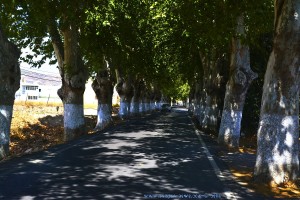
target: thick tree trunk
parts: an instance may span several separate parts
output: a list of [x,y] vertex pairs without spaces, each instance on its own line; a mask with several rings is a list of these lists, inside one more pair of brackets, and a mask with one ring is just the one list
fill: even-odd
[[102,130],[111,124],[112,120],[112,106],[113,86],[112,82],[110,79],[108,71],[105,69],[100,71],[99,71],[92,85],[93,89],[94,90],[98,100],[97,122],[95,129],[96,130]]
[[140,108],[140,112],[145,114],[146,113],[150,112],[151,110],[151,91],[149,91],[149,88],[145,85],[144,85],[141,93]]
[[201,124],[204,129],[208,129],[209,124],[209,120],[211,112],[212,106],[212,99],[211,95],[207,92],[205,92],[205,98],[203,104],[204,105],[203,110],[203,115],[202,119]]
[[[60,72],[62,76],[62,87],[58,91],[58,96],[62,99],[64,106],[64,137],[65,141],[71,140],[81,135],[86,133],[85,124],[83,104],[83,95],[85,88],[85,84],[87,80],[88,76],[87,70],[86,66],[84,66],[79,49],[78,42],[78,33],[76,25],[71,25],[62,30],[64,41],[64,65],[60,68]],[[58,57],[62,57],[60,54]]]
[[[241,42],[241,39],[237,36],[232,39],[232,45],[230,67],[230,78],[226,86],[226,90],[223,109],[221,122],[218,139],[219,143],[223,144],[228,147],[236,150],[239,146],[240,130],[241,126],[242,112],[243,109],[247,91],[251,83],[257,76],[250,68],[250,56],[249,47]],[[237,35],[245,35],[243,17],[239,17],[237,21]]]
[[270,56],[265,77],[259,126],[258,133],[258,145],[256,163],[254,172],[254,176],[257,181],[261,183],[268,183],[272,182],[277,184],[281,184],[290,181],[296,180],[299,173],[299,106],[300,57],[300,23],[299,19],[300,7],[300,1],[296,0],[287,0],[283,1],[275,1],[275,34],[273,50]]
[[140,106],[141,92],[142,89],[144,84],[141,80],[137,79],[136,79],[133,84],[133,92],[134,90],[133,94],[134,94],[131,101],[130,110],[130,114],[133,116],[138,116],[140,113],[140,108],[139,108]]
[[20,56],[20,50],[13,44],[7,40],[3,33],[2,29],[0,24],[0,94],[1,92],[0,99],[0,160],[8,156],[9,154],[10,131],[13,108],[15,97],[15,92],[19,89],[20,85],[20,69],[19,65],[18,60]]
[[195,89],[196,91],[195,87],[196,87],[194,83],[191,87],[189,94],[188,100],[188,104],[187,106],[189,114],[193,115],[192,114],[194,113],[195,97]]
[[202,86],[201,84],[197,82],[195,85],[194,96],[195,97],[194,100],[193,114],[195,118],[197,118],[200,123],[201,117],[200,117],[201,115],[201,110],[200,106],[201,102],[201,96]]
[[155,86],[154,88],[155,98],[154,96],[155,102],[155,110],[159,110],[161,106],[160,105],[161,98],[162,96],[161,92],[157,89],[159,87]]
[[218,98],[217,94],[214,94],[211,99],[211,105],[212,105],[209,111],[209,116],[207,125],[209,130],[211,130],[215,132],[219,131],[218,130],[217,127],[218,129],[218,123],[219,111],[218,102]]
[[116,89],[120,97],[120,103],[119,116],[121,119],[125,119],[129,117],[130,113],[130,106],[131,100],[133,96],[134,91],[131,80],[127,78],[126,81],[122,78],[121,79],[120,74],[121,73],[117,72],[118,82],[116,86]]
[[216,57],[217,57],[216,62],[212,63],[211,68],[211,77],[213,77],[210,81],[208,92],[208,94],[210,97],[210,106],[208,112],[208,116],[206,124],[208,129],[216,133],[219,131],[221,118],[221,112],[223,108],[223,102],[225,94],[225,86],[227,81],[226,78],[227,70],[223,70],[227,68],[226,55],[224,54],[217,54]]
[[134,95],[131,101],[130,106],[130,114],[133,116],[138,116],[140,113],[140,102],[138,97]]
[[[210,84],[212,76],[210,69],[210,60],[208,55],[205,55],[201,52],[199,52],[202,64],[203,73],[201,77],[201,81],[199,86],[196,85],[196,97],[196,102],[195,111],[197,114],[197,118],[201,127],[203,128],[207,128],[207,124],[208,112],[210,108],[210,97],[208,93],[210,89]],[[201,87],[199,88],[197,88],[197,87]]]
[[155,109],[155,92],[153,88],[151,88],[150,95],[150,101],[149,106],[150,112],[154,111]]
[[150,110],[151,112],[155,111],[155,100],[151,100],[150,103]]
[[141,99],[140,102],[140,113],[144,113],[143,114],[147,113],[149,108],[148,108],[147,104],[148,100],[148,91],[147,93],[146,88],[142,93]]
[[[67,26],[69,22],[65,21],[64,29],[59,31],[57,23],[53,20],[49,19],[48,30],[50,35],[55,54],[58,62],[58,66],[60,74],[62,78],[62,86],[57,92],[59,96],[63,102],[64,108],[64,140],[67,141],[71,140],[81,135],[86,133],[85,126],[83,103],[83,95],[85,88],[85,84],[88,78],[87,68],[83,63],[78,44],[78,29],[75,25],[71,23]],[[59,32],[61,32],[64,39],[63,41]]]
[[148,113],[150,112],[150,95],[149,88],[146,87],[146,93],[145,93],[143,101],[145,105],[145,112]]
[[200,52],[202,63],[203,69],[202,88],[200,91],[200,96],[199,100],[200,104],[199,109],[200,107],[200,112],[198,117],[200,125],[205,129],[216,132],[220,129],[219,128],[220,114],[222,109],[222,105],[220,105],[220,99],[223,100],[224,98],[224,93],[225,89],[224,84],[225,76],[225,72],[224,68],[226,67],[226,55],[221,51],[213,48],[210,55],[205,55]]

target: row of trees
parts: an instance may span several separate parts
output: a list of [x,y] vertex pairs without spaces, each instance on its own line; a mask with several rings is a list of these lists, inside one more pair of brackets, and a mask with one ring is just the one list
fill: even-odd
[[[278,1],[273,2],[266,2],[254,4],[249,1],[236,2],[235,6],[229,3],[229,8],[233,8],[237,12],[231,16],[234,22],[231,27],[232,34],[227,41],[230,46],[230,52],[227,59],[223,57],[225,51],[218,51],[222,47],[218,44],[212,45],[207,55],[200,49],[200,57],[202,61],[202,74],[195,84],[191,94],[193,101],[191,109],[203,128],[218,132],[218,142],[232,149],[238,149],[241,130],[242,111],[244,107],[247,91],[252,81],[258,77],[250,68],[250,45],[256,50],[266,45],[256,43],[263,39],[269,38],[268,34],[273,28],[269,28],[272,21],[267,19],[274,19],[274,24],[273,48],[267,64],[267,70],[264,77],[264,82],[257,136],[257,156],[254,171],[254,177],[256,181],[263,183],[273,182],[279,184],[295,180],[299,175],[299,100],[299,59],[297,46],[300,34],[298,15],[300,11],[299,2],[295,1]],[[269,16],[270,9],[274,9],[274,18]],[[229,77],[225,77],[228,73],[221,68],[228,66]],[[214,24],[219,19],[221,24],[224,23],[222,18],[215,18]],[[253,16],[254,9],[258,16]],[[251,33],[251,29],[256,31]],[[255,23],[256,27],[252,27]]]
[[[126,117],[130,113],[135,114],[156,102],[161,100],[162,95],[185,98],[190,87],[190,108],[203,128],[219,132],[219,143],[234,149],[238,148],[241,126],[242,114],[248,89],[252,81],[261,76],[261,70],[252,71],[250,67],[250,59],[254,49],[264,55],[269,54],[265,44],[275,24],[274,42],[265,77],[258,135],[258,150],[254,176],[265,182],[274,181],[279,184],[289,180],[295,180],[299,172],[298,126],[298,54],[299,26],[298,22],[299,4],[296,0],[282,0],[254,2],[249,0],[228,0],[224,1],[214,0],[142,0],[138,1],[122,0],[102,0],[80,1],[46,0],[41,2],[36,0],[17,0],[1,4],[1,22],[5,33],[20,47],[30,46],[35,55],[44,55],[38,62],[30,55],[23,59],[35,66],[39,66],[48,58],[57,63],[62,80],[62,86],[58,93],[64,104],[64,116],[65,138],[69,140],[84,132],[83,101],[82,97],[87,79],[92,76],[95,80],[93,84],[99,103],[97,128],[103,128],[110,122],[112,89],[115,84],[121,99],[120,117]],[[7,125],[3,132],[1,141],[8,141],[9,130]],[[1,142],[2,156],[7,152],[7,142]],[[17,69],[8,71],[18,83]],[[9,54],[14,58],[10,62],[17,59],[19,54]],[[9,113],[3,120],[9,121]],[[11,64],[3,65],[6,70]],[[4,39],[3,43],[12,44]]]

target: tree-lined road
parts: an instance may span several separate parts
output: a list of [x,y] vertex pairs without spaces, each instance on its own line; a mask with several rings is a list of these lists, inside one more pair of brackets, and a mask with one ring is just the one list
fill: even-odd
[[[20,200],[41,199],[148,199],[161,199],[169,197],[173,199],[223,199],[227,198],[234,199],[260,199],[248,192],[233,181],[221,181],[209,162],[205,148],[199,141],[191,121],[185,109],[175,109],[171,113],[161,114],[155,114],[137,119],[130,120],[99,134],[85,137],[47,151],[9,160],[0,164],[0,199]],[[215,161],[222,172],[226,175],[226,164],[214,157]],[[214,143],[204,138],[205,144],[213,149]],[[158,196],[160,195],[175,195],[173,196]]]

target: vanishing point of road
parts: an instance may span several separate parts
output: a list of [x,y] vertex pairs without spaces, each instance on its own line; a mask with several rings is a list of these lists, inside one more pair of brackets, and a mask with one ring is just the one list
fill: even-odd
[[196,131],[186,109],[178,108],[169,113],[157,113],[129,120],[94,135],[86,136],[78,140],[52,148],[46,151],[20,157],[0,163],[0,199],[15,200],[66,199],[125,200],[160,199],[261,199],[257,195],[239,185],[232,177],[225,163],[212,153],[217,144],[208,137]]

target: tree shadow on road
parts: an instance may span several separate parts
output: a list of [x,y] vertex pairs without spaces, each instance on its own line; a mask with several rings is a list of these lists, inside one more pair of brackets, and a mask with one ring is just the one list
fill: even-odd
[[[203,195],[224,194],[224,185],[216,176],[196,136],[187,114],[173,112],[166,115],[155,114],[128,122],[119,125],[99,134],[86,137],[63,146],[23,159],[23,164],[20,169],[0,177],[4,182],[0,183],[0,197],[15,199],[20,199],[27,197],[33,199],[146,199],[152,195],[184,195]],[[16,182],[23,185],[19,186]]]

